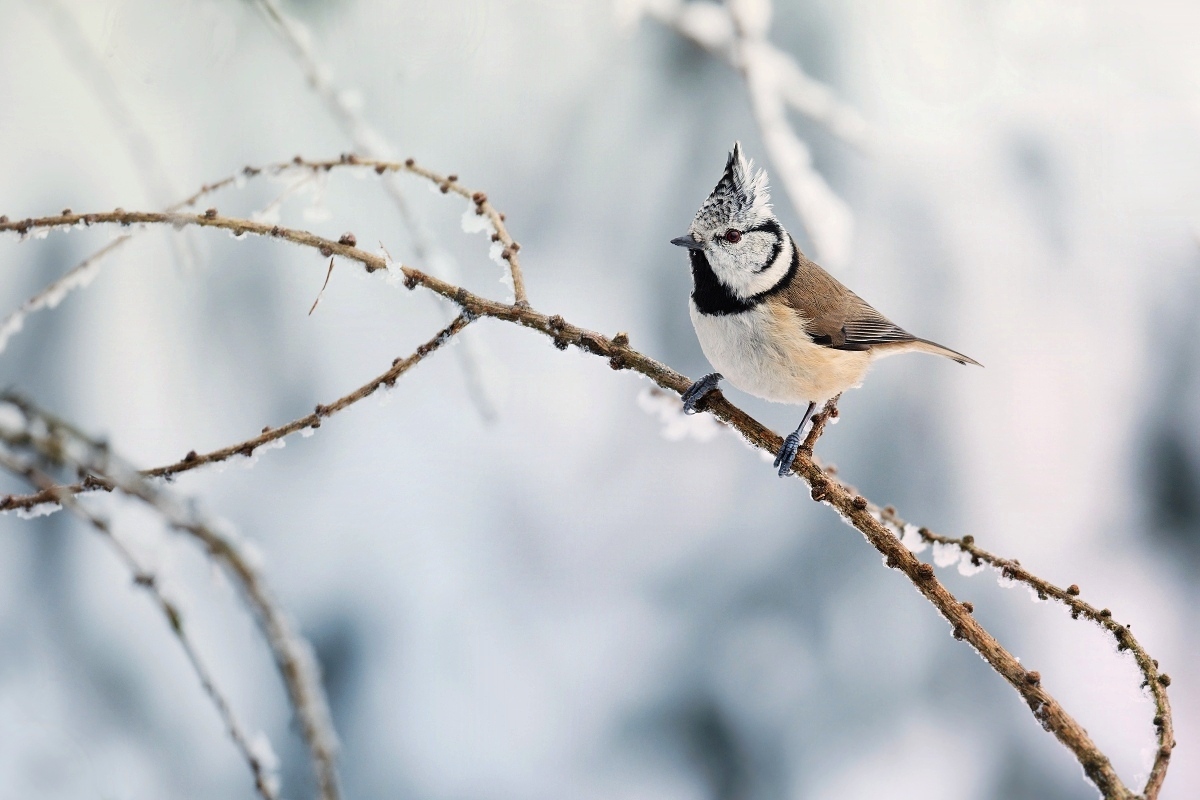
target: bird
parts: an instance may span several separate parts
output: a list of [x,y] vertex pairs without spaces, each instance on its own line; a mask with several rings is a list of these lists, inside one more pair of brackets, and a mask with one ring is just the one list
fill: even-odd
[[688,310],[703,353],[716,370],[692,384],[682,395],[685,413],[697,413],[699,403],[725,379],[744,392],[773,402],[808,405],[799,426],[787,436],[773,463],[781,478],[790,471],[801,442],[801,433],[818,405],[861,383],[873,360],[898,353],[923,352],[942,356],[963,364],[982,366],[974,359],[927,339],[916,337],[889,320],[804,254],[773,213],[765,169],[756,171],[737,141],[728,156],[724,174],[696,214],[685,235],[670,242],[687,250],[693,282]]

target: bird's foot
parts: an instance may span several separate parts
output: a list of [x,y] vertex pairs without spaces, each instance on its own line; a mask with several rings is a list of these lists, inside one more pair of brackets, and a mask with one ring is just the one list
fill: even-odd
[[777,468],[779,477],[784,477],[790,472],[793,462],[799,450],[801,442],[800,432],[797,430],[786,437],[781,448],[774,461],[774,467]]
[[692,384],[682,395],[683,409],[686,414],[693,414],[697,412],[697,406],[705,396],[716,388],[723,377],[720,373],[712,373]]
[[790,471],[794,460],[801,446],[801,434],[805,427],[813,416],[816,405],[815,401],[810,401],[800,424],[797,429],[786,437],[774,463],[775,468],[777,468],[779,477],[785,477]]

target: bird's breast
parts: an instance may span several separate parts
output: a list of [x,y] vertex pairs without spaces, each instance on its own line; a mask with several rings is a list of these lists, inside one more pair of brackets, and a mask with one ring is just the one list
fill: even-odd
[[693,301],[690,308],[692,321],[702,348],[710,363],[737,388],[750,394],[776,402],[793,403],[820,402],[860,383],[870,363],[870,353],[837,350],[814,344],[805,329],[803,319],[788,307],[773,303],[762,303],[742,313],[715,315],[701,313]]

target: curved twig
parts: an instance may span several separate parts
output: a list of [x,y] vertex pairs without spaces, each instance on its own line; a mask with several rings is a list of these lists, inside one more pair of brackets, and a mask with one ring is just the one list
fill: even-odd
[[[293,630],[290,620],[270,592],[263,577],[223,527],[202,517],[193,507],[185,505],[125,465],[102,443],[92,440],[68,423],[50,416],[18,396],[6,393],[2,399],[23,413],[26,428],[16,431],[0,425],[0,439],[10,446],[31,451],[50,464],[66,466],[93,477],[107,488],[113,488],[150,506],[171,528],[189,535],[202,544],[209,555],[222,566],[252,608],[281,675],[308,749],[322,800],[337,800],[340,796],[336,768],[337,741],[329,715],[328,703],[311,646]],[[48,489],[55,502],[72,495],[71,487],[53,486]]]
[[[305,28],[293,18],[274,0],[256,0],[256,4],[271,28],[275,31],[302,71],[313,93],[324,105],[329,115],[342,129],[360,156],[395,161],[395,153],[385,137],[368,122],[363,112],[347,99],[348,93],[334,82],[327,67],[320,62]],[[417,265],[448,281],[456,281],[458,277],[457,259],[434,239],[406,198],[397,174],[385,173],[381,186],[395,208],[407,234],[412,253]],[[464,336],[456,353],[466,381],[468,392],[484,421],[495,420],[496,410],[481,368],[481,362],[486,354],[476,337]],[[514,278],[514,295],[519,300],[526,300],[523,281],[519,286]]]
[[[324,419],[330,417],[374,393],[382,387],[392,387],[397,379],[422,360],[438,350],[477,317],[465,311],[454,318],[451,323],[405,358],[396,358],[388,370],[349,393],[328,404],[318,405],[313,413],[295,419],[279,426],[264,428],[259,435],[225,447],[202,454],[190,450],[180,461],[141,471],[143,477],[169,477],[210,464],[223,462],[237,456],[252,457],[259,448],[298,432],[320,428]],[[85,490],[84,484],[76,484],[66,488]],[[106,488],[97,481],[91,481],[95,488]]]
[[[831,87],[807,74],[790,54],[764,41],[764,50],[778,76],[778,90],[788,106],[820,124],[847,143],[862,149],[871,148],[871,133],[868,123],[856,109],[839,99]],[[656,0],[645,4],[644,13],[689,41],[737,69],[739,59],[734,51],[735,38],[739,35],[728,7],[709,3]]]
[[[476,213],[485,216],[494,230],[493,240],[503,246],[501,253],[512,269],[515,263],[514,286],[523,280],[516,254],[520,247],[512,238],[504,224],[504,214],[495,209],[482,193],[463,187],[453,175],[454,181],[412,164],[365,159],[352,155],[344,155],[337,160],[311,161],[298,157],[260,167],[248,166],[234,174],[205,185],[188,197],[167,208],[168,212],[180,211],[194,206],[203,198],[222,189],[262,175],[280,176],[292,172],[319,174],[339,168],[358,167],[386,176],[409,172],[432,181],[439,186],[450,185],[448,190],[475,203]],[[39,310],[55,308],[71,291],[88,285],[98,272],[100,261],[125,245],[133,238],[133,233],[126,233],[93,253],[24,302],[0,322],[0,353],[4,350],[9,340],[23,328],[26,318]],[[491,418],[494,414],[489,401],[484,397],[477,364],[469,363],[465,367],[472,394],[484,417]],[[276,205],[282,199],[282,195],[268,207]],[[477,196],[483,196],[484,203],[477,202]],[[0,217],[0,224],[9,220]]]
[[[98,273],[100,264],[104,258],[121,248],[133,238],[133,233],[126,233],[91,254],[61,276],[27,299],[0,323],[0,353],[6,348],[8,341],[22,329],[28,316],[43,309],[53,309],[73,290],[88,286]],[[204,185],[191,195],[168,207],[166,211],[179,211],[193,206],[206,196],[237,183],[245,178],[265,173],[277,175],[297,167],[294,162],[286,162],[261,169],[250,167],[212,183]],[[273,208],[287,195],[286,191],[269,204],[267,209]]]
[[[1146,798],[1156,797],[1161,789],[1175,744],[1171,710],[1166,690],[1171,681],[1168,675],[1159,671],[1158,662],[1149,655],[1132,634],[1130,626],[1119,623],[1108,608],[1098,609],[1079,598],[1080,588],[1075,583],[1063,589],[1031,573],[1017,561],[997,556],[977,546],[974,537],[969,535],[957,538],[939,535],[923,527],[916,531],[924,542],[957,547],[974,565],[987,564],[999,570],[1004,578],[1023,583],[1035,590],[1040,599],[1053,599],[1068,607],[1073,619],[1085,618],[1097,624],[1114,636],[1118,651],[1130,650],[1144,678],[1143,687],[1148,689],[1154,701],[1156,713],[1153,720],[1158,742],[1155,758],[1143,794]],[[871,509],[880,515],[881,519],[894,526],[901,535],[908,524],[890,507],[878,508],[872,505]]]
[[767,38],[772,10],[769,0],[752,3],[729,2],[723,6],[710,3],[676,2],[650,2],[645,10],[663,24],[727,63],[740,73],[746,85],[753,115],[775,171],[823,263],[839,268],[848,262],[852,241],[853,217],[849,208],[814,167],[810,147],[796,134],[787,117],[789,104],[818,121],[848,141],[862,146],[865,140],[866,123],[857,112],[837,100],[832,90],[808,76],[790,55],[772,45]]
[[0,450],[0,465],[12,473],[23,475],[32,485],[56,494],[56,499],[64,508],[90,525],[107,541],[134,578],[134,583],[149,593],[164,616],[206,694],[216,709],[232,740],[250,769],[258,794],[265,800],[278,800],[277,779],[256,749],[199,653],[187,630],[183,615],[178,606],[164,595],[154,574],[137,560],[135,555],[113,532],[111,525],[107,520],[84,508],[70,492],[57,487],[54,481],[43,471],[21,461],[5,450]]

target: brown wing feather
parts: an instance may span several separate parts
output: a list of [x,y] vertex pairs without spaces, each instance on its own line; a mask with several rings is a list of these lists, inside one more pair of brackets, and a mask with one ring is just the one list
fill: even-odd
[[822,268],[799,252],[799,264],[791,283],[780,294],[781,299],[807,321],[807,328],[816,343],[835,349],[861,351],[876,345],[914,341],[915,337],[893,323],[848,289]]

